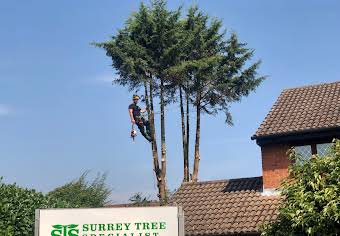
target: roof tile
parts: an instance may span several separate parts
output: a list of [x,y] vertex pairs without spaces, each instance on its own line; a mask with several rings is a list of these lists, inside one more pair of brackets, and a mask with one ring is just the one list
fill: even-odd
[[324,84],[307,86],[303,87],[284,90],[280,95],[278,99],[252,138],[257,138],[265,136],[290,133],[295,132],[307,131],[316,129],[340,127],[340,81]]
[[280,200],[280,196],[264,196],[261,194],[262,188],[262,177],[249,178],[193,183],[184,183],[171,199],[172,204],[180,205],[183,207],[185,216],[185,225],[186,235],[194,236],[203,235],[224,235],[244,233],[257,233],[259,225],[266,222],[271,219],[275,219]]

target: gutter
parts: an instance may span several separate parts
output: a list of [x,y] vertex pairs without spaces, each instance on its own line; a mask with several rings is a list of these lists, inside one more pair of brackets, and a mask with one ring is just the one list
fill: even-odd
[[257,144],[259,145],[267,143],[273,143],[279,141],[285,141],[300,140],[318,138],[325,138],[334,137],[332,138],[340,137],[340,126],[334,126],[336,127],[321,128],[304,130],[298,131],[294,131],[283,133],[274,134],[262,136],[258,136],[254,135],[251,138],[251,140],[256,140]]

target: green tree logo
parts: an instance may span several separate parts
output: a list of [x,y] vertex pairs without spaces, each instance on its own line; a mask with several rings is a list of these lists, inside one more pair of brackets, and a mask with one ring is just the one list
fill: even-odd
[[53,225],[53,230],[51,232],[51,236],[79,236],[79,232],[78,225],[74,224],[69,224],[71,225]]

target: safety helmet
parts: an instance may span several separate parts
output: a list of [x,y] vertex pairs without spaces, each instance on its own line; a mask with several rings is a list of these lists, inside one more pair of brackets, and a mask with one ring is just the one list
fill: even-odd
[[137,95],[133,95],[132,99],[135,100],[135,99],[139,99],[139,96]]

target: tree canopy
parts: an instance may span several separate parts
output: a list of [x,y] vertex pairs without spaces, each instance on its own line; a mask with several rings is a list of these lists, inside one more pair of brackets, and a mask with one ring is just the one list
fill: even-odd
[[[182,88],[187,95],[187,102],[191,103],[196,109],[196,127],[195,146],[194,163],[192,175],[192,180],[197,182],[200,156],[199,146],[200,148],[201,113],[213,115],[223,112],[226,116],[226,124],[232,125],[232,117],[229,109],[231,103],[240,101],[242,97],[247,96],[258,87],[258,86],[266,77],[256,75],[261,61],[251,62],[255,50],[247,48],[245,43],[241,43],[234,32],[227,37],[226,32],[222,27],[221,20],[211,18],[199,10],[196,5],[190,8],[186,17],[182,23],[180,47],[181,56],[177,64],[170,68],[170,76],[172,76],[180,90],[180,100]],[[183,128],[183,112],[181,107],[182,126]],[[182,133],[188,135],[190,130]],[[183,140],[187,141],[188,137],[184,137]],[[187,153],[183,153],[186,158]]]

